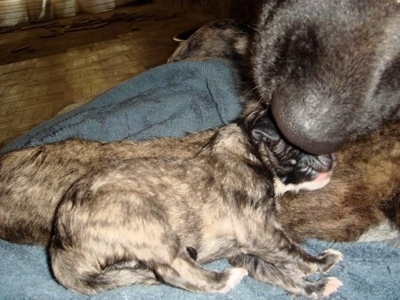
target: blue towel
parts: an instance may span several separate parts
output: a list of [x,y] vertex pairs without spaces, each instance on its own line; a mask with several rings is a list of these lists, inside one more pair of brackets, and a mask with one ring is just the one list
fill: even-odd
[[[235,70],[228,63],[218,60],[211,60],[203,62],[181,62],[164,65],[148,71],[103,94],[84,106],[40,125],[14,141],[2,150],[5,152],[23,147],[58,141],[73,137],[79,137],[93,140],[110,141],[128,139],[144,139],[163,136],[180,136],[188,132],[210,128],[231,122],[237,117],[241,108],[239,94],[237,90]],[[284,291],[279,288],[259,282],[247,277],[227,295],[211,294],[207,295],[192,293],[164,285],[147,287],[133,286],[118,289],[93,296],[85,296],[66,290],[54,280],[51,273],[45,248],[39,246],[19,245],[0,240],[0,299],[141,299],[145,300],[178,299],[292,299]],[[305,250],[317,254],[327,248],[338,249],[344,253],[344,260],[328,275],[338,277],[345,285],[328,299],[375,300],[389,300],[400,299],[400,249],[392,247],[385,243],[329,243],[322,241],[312,240],[303,245]],[[223,270],[229,267],[227,260],[218,260],[205,267],[217,270]],[[315,281],[318,277],[314,275],[310,279]]]
[[59,116],[38,126],[12,142],[2,149],[2,153],[24,147],[54,142],[74,137],[103,141],[132,140],[139,140],[167,136],[181,136],[189,132],[208,129],[232,122],[240,112],[241,108],[236,82],[236,73],[229,63],[222,60],[213,60],[208,62],[183,62],[164,65],[145,72],[110,90],[88,103],[77,109]]
[[[121,288],[93,296],[85,296],[65,289],[54,280],[49,269],[47,254],[43,247],[19,245],[0,240],[0,299],[94,299],[98,300],[113,299],[139,299],[143,300],[180,299],[196,300],[201,299],[246,299],[292,299],[282,289],[256,281],[249,277],[244,278],[241,283],[226,295],[214,294],[197,294],[164,285],[147,287],[133,286]],[[328,299],[369,300],[391,300],[400,299],[400,249],[388,246],[383,243],[351,243],[335,244],[313,240],[304,245],[304,249],[316,255],[326,248],[338,249],[344,253],[344,260],[328,275],[338,277],[345,285],[337,292]],[[230,267],[226,260],[220,260],[206,265],[207,269],[222,270]],[[314,276],[309,280],[315,280],[318,276]]]

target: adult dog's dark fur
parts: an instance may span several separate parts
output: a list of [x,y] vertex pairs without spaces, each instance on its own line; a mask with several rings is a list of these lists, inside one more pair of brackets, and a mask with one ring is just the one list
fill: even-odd
[[252,46],[252,68],[254,84],[263,103],[270,103],[279,128],[285,137],[301,148],[312,153],[331,153],[337,150],[346,142],[374,130],[387,121],[400,121],[400,2],[395,0],[334,0],[330,1],[320,0],[313,1],[291,0],[269,0],[265,1]]
[[[341,260],[341,253],[329,249],[314,257],[304,252],[285,235],[275,217],[275,193],[285,192],[286,188],[317,185],[326,184],[332,164],[331,156],[321,157],[302,156],[298,161],[286,154],[289,164],[275,156],[273,152],[277,147],[276,132],[270,121],[260,118],[250,125],[250,132],[235,124],[221,128],[193,158],[184,159],[167,157],[143,158],[119,161],[84,175],[67,191],[57,211],[53,238],[50,246],[51,264],[55,276],[66,287],[84,293],[94,293],[132,284],[155,284],[161,282],[192,291],[203,292],[227,292],[247,274],[247,269],[259,280],[282,287],[291,294],[314,298],[326,297],[342,285],[337,278],[325,278],[315,282],[308,282],[302,278],[315,272],[327,272]],[[222,273],[206,270],[199,264],[226,257],[232,257],[231,262],[236,263],[236,255],[243,259],[254,256],[263,264],[269,266],[269,272],[253,274],[252,262],[247,266],[242,263],[240,268],[234,268]],[[309,162],[322,168],[323,174],[308,168]],[[197,262],[194,261],[188,248],[196,251]]]
[[[381,240],[399,237],[400,223],[400,173],[398,169],[400,165],[400,123],[395,123],[386,125],[372,133],[346,145],[337,153],[338,160],[331,183],[324,188],[311,193],[301,192],[295,195],[287,194],[279,199],[280,207],[278,217],[286,232],[297,241],[302,241],[311,237],[327,240],[340,241],[369,240]],[[373,231],[377,229],[385,229],[381,233]]]
[[400,2],[395,0],[335,0],[331,1],[319,0],[314,1],[290,0],[269,0],[265,2],[257,25],[247,25],[242,22],[231,20],[224,20],[212,22],[201,28],[187,40],[181,43],[169,61],[175,61],[188,58],[217,57],[231,60],[240,70],[246,91],[245,102],[249,103],[246,113],[253,110],[256,105],[271,105],[274,117],[282,133],[290,142],[311,153],[331,153],[337,150],[347,142],[376,129],[386,121],[400,121],[400,30]]

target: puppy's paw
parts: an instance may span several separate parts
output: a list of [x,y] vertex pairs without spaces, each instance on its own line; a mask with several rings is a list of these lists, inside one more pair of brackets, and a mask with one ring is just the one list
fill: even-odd
[[326,273],[328,272],[341,261],[343,260],[343,254],[340,252],[336,250],[332,249],[327,249],[319,254],[318,256],[321,261],[320,270],[320,272]]
[[341,281],[338,279],[334,277],[328,277],[312,283],[308,282],[304,287],[303,285],[303,289],[301,293],[297,293],[296,295],[301,295],[307,298],[314,299],[320,299],[328,296],[335,292],[343,285]]
[[329,277],[325,279],[326,281],[324,289],[322,292],[322,297],[326,297],[335,292],[342,286],[343,286],[343,283],[338,279],[334,277]]
[[248,275],[248,271],[246,269],[240,268],[233,268],[228,270],[224,273],[228,276],[227,277],[225,286],[221,289],[218,291],[221,293],[226,293],[228,292],[239,283],[244,277]]

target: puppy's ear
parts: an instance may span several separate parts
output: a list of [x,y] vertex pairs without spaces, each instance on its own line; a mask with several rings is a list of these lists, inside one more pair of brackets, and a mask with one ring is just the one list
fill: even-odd
[[268,144],[272,142],[276,142],[280,140],[280,137],[277,131],[275,126],[270,118],[266,117],[265,117],[261,119],[260,119],[256,122],[251,130],[251,136],[253,140],[256,144],[263,142]]

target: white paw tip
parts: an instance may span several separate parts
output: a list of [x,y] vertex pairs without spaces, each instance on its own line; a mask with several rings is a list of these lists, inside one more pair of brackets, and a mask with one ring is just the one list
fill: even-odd
[[246,269],[240,268],[233,268],[226,271],[227,272],[229,273],[229,276],[227,280],[226,284],[224,288],[219,291],[222,293],[226,293],[228,292],[234,287],[241,282],[241,281],[244,277],[248,275],[248,271]]
[[323,297],[325,297],[337,291],[343,284],[340,280],[334,277],[328,277],[327,280],[323,294]]
[[324,253],[321,254],[329,254],[337,256],[339,259],[339,261],[342,261],[343,259],[343,255],[340,251],[332,249],[328,249],[322,252]]

